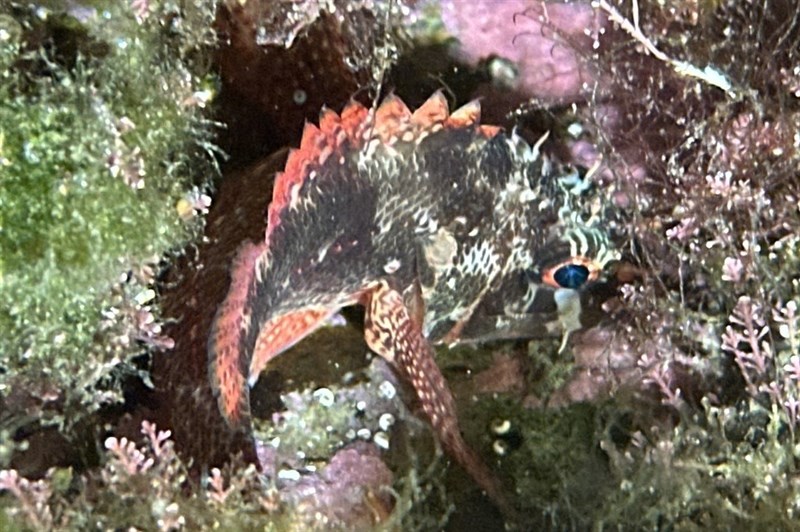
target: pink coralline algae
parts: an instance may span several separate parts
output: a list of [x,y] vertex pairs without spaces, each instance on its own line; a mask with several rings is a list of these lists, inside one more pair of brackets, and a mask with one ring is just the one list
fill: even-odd
[[363,530],[374,524],[376,505],[388,511],[391,507],[391,487],[393,480],[393,475],[378,455],[374,447],[364,442],[336,453],[329,464],[317,475],[309,475],[300,479],[291,489],[287,490],[286,499],[292,501],[300,512],[307,508],[312,509],[307,517],[318,522],[320,513],[326,522],[334,526],[355,527]]
[[580,50],[590,51],[606,20],[587,4],[573,3],[533,2],[522,0],[446,0],[441,3],[442,19],[447,29],[459,42],[458,57],[471,65],[493,56],[511,61],[518,70],[515,89],[534,97],[555,102],[568,102],[580,100],[592,89],[594,75],[580,57]]
[[[595,9],[588,3],[532,2],[528,0],[484,0],[480,1],[446,0],[441,3],[441,16],[446,29],[459,42],[453,53],[471,66],[491,58],[501,58],[509,62],[516,71],[510,83],[521,105],[524,99],[534,98],[541,104],[548,105],[593,101],[591,116],[606,136],[616,137],[624,130],[618,105],[609,100],[609,79],[600,75],[599,66],[592,54],[610,39],[611,29],[605,12]],[[575,163],[590,169],[597,163],[596,175],[598,180],[611,181],[615,173],[633,186],[646,179],[646,172],[642,164],[642,156],[634,150],[622,147],[618,149],[619,160],[615,163],[603,160],[593,143],[579,139],[568,143]],[[631,195],[622,190],[612,192],[615,205],[625,208],[631,205]],[[492,92],[479,91],[492,101]],[[509,84],[508,76],[501,76]]]

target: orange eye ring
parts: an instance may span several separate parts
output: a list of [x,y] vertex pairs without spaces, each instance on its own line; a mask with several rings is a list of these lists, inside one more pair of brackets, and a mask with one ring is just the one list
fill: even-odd
[[587,283],[594,281],[599,277],[601,269],[597,263],[587,257],[579,256],[574,256],[544,270],[542,277],[544,283],[554,288],[578,289]]

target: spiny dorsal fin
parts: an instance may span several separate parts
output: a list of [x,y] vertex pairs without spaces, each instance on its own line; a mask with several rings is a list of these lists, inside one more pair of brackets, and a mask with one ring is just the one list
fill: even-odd
[[499,127],[479,125],[480,115],[480,103],[476,100],[469,102],[451,114],[446,99],[441,91],[437,91],[412,113],[403,101],[395,95],[389,95],[375,110],[369,110],[358,102],[351,101],[340,114],[326,108],[321,111],[318,126],[309,123],[305,124],[299,148],[291,151],[283,172],[277,175],[274,186],[273,199],[268,212],[270,229],[279,223],[280,212],[291,202],[294,187],[300,187],[309,174],[309,167],[323,164],[331,155],[343,153],[346,145],[356,150],[375,138],[387,144],[393,144],[399,140],[408,141],[420,140],[429,133],[442,128],[459,128],[476,127],[485,137],[492,137],[500,131]]
[[479,100],[472,100],[455,111],[449,116],[446,122],[448,126],[455,127],[467,127],[477,123],[480,121],[480,115],[481,109]]
[[428,128],[434,125],[442,122],[448,118],[449,114],[448,102],[441,91],[437,91],[427,99],[413,114],[411,118],[412,123],[423,128]]
[[267,240],[270,230],[280,222],[280,213],[290,201],[293,188],[301,186],[304,180],[308,178],[308,166],[322,164],[331,154],[341,151],[345,143],[360,144],[359,135],[366,121],[368,110],[358,102],[352,101],[344,109],[340,115],[329,109],[323,109],[320,115],[320,128],[306,122],[303,132],[300,147],[290,152],[284,171],[277,174],[273,191],[273,198],[268,211],[268,221]]

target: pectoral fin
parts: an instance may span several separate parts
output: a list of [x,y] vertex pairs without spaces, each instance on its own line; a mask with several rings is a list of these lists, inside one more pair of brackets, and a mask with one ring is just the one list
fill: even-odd
[[495,476],[464,440],[459,429],[455,401],[434,357],[435,353],[429,342],[423,335],[420,325],[412,317],[403,300],[403,296],[386,282],[382,281],[373,285],[367,293],[367,309],[365,321],[365,338],[370,348],[392,364],[401,375],[411,383],[440,443],[448,454],[455,459],[502,510],[509,511],[510,507]]

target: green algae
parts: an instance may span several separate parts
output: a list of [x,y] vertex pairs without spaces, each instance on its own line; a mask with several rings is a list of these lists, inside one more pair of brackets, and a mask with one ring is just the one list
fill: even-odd
[[117,396],[118,391],[98,383],[117,365],[139,352],[136,312],[150,312],[152,275],[140,273],[196,233],[198,221],[176,207],[212,174],[210,124],[203,116],[210,80],[204,58],[213,36],[209,31],[214,3],[200,1],[186,5],[160,4],[136,15],[127,5],[112,3],[73,14],[53,6],[4,4],[0,27],[0,152],[0,348],[0,391],[4,396],[46,393],[41,403],[57,401],[62,405],[47,414],[62,420],[64,403],[75,408],[67,417],[82,416]]

